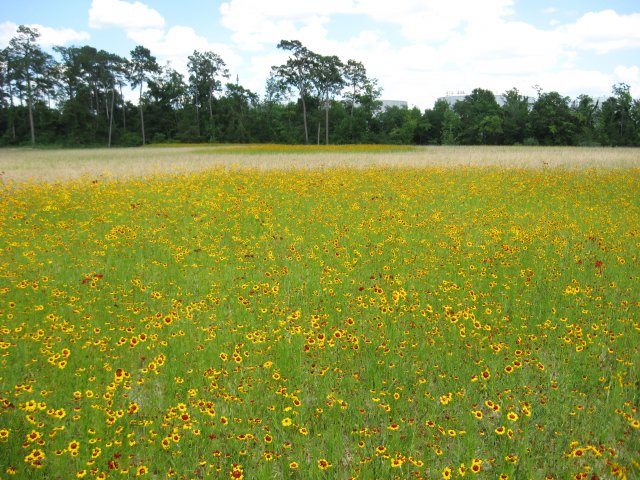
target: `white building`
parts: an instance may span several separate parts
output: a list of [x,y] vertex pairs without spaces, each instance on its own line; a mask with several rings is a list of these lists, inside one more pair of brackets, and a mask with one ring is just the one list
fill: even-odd
[[408,103],[407,101],[399,100],[381,100],[382,104],[382,108],[385,109],[392,107],[408,108]]

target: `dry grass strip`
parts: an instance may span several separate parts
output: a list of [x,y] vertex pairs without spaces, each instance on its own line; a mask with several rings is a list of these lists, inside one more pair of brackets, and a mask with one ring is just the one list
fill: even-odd
[[27,182],[61,182],[77,178],[104,179],[118,179],[163,174],[176,174],[202,171],[214,168],[240,169],[244,168],[257,169],[361,168],[382,167],[489,167],[534,169],[555,168],[640,168],[640,148],[525,147],[463,146],[440,146],[420,147],[407,152],[377,151],[372,147],[372,152],[339,152],[334,148],[327,154],[318,149],[302,153],[296,152],[256,153],[255,149],[249,150],[195,146],[187,147],[109,149],[69,149],[51,150],[29,149],[0,149],[0,169],[2,181],[5,187]]

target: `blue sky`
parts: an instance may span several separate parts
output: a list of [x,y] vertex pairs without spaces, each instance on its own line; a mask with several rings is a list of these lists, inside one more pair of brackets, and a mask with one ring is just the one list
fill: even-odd
[[491,89],[497,94],[515,86],[522,94],[535,95],[534,85],[572,97],[585,93],[596,97],[609,95],[613,84],[621,82],[630,84],[634,98],[640,97],[640,2],[629,0],[600,1],[596,0],[363,0],[216,0],[69,0],[54,2],[50,0],[24,0],[17,2],[3,0],[0,16],[0,48],[5,46],[20,24],[35,26],[42,33],[41,42],[46,49],[54,45],[89,45],[125,56],[138,44],[147,46],[162,65],[169,61],[172,67],[184,73],[188,55],[195,50],[216,52],[224,59],[234,80],[238,76],[242,85],[261,95],[271,66],[286,62],[286,55],[274,48],[281,39],[297,39],[317,53],[338,55],[345,61],[352,58],[363,62],[370,76],[377,78],[383,90],[383,98],[403,100],[422,109],[432,107],[435,100],[450,91],[469,93],[475,87]]

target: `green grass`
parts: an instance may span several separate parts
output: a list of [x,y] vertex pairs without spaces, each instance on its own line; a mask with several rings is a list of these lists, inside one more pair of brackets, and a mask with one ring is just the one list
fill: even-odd
[[[0,477],[31,478],[109,477],[186,478],[428,478],[459,477],[461,463],[472,478],[608,478],[634,478],[640,475],[639,352],[640,171],[591,169],[415,168],[372,167],[317,170],[224,170],[124,180],[82,179],[59,184],[25,184],[3,194],[0,205],[0,326],[1,332]],[[45,455],[40,464],[28,456],[35,451]]]

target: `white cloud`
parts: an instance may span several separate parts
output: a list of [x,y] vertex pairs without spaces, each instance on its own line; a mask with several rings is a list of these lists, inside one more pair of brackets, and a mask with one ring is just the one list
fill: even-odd
[[620,65],[614,68],[615,79],[615,83],[625,83],[630,86],[630,92],[634,98],[637,98],[640,93],[640,68],[636,66],[627,67],[627,66]]
[[188,56],[192,55],[195,49],[201,52],[212,51],[221,56],[230,70],[236,71],[242,65],[242,60],[229,45],[210,43],[206,38],[197,34],[193,28],[184,26],[175,26],[166,31],[159,29],[131,30],[128,34],[129,38],[149,49],[161,65],[169,62],[174,69],[183,74],[187,75]]
[[[37,30],[40,34],[38,42],[42,47],[47,47],[59,45],[63,45],[74,42],[85,41],[89,39],[90,35],[86,32],[77,31],[69,28],[57,29],[36,24],[30,24],[29,27]],[[17,33],[18,25],[12,22],[3,22],[0,26],[0,47],[6,46],[9,42]]]
[[325,0],[321,5],[313,2],[306,2],[298,0],[274,0],[267,2],[256,0],[230,0],[221,4],[220,11],[222,15],[229,18],[233,23],[237,22],[240,23],[245,15],[249,17],[255,16],[263,18],[302,19],[317,16],[320,14],[328,15],[338,13],[348,13],[353,11],[353,2],[349,0]]
[[598,12],[590,12],[585,14],[572,24],[560,26],[558,30],[565,36],[564,41],[567,47],[571,48],[594,51],[599,54],[605,54],[615,50],[627,48],[640,48],[640,13],[622,15],[610,9]]
[[558,34],[552,31],[543,31],[527,23],[496,20],[489,25],[478,23],[470,24],[463,34],[454,35],[442,46],[442,50],[454,65],[459,68],[470,67],[481,73],[492,73],[498,75],[512,73],[523,74],[533,72],[545,71],[556,66],[565,55],[558,41]]
[[184,75],[188,75],[187,69],[188,57],[196,50],[201,52],[212,51],[220,55],[226,63],[229,69],[237,70],[242,65],[242,59],[235,52],[231,46],[224,44],[210,43],[207,38],[197,33],[192,27],[178,25],[165,29],[165,20],[160,13],[141,2],[130,2],[119,0],[93,0],[89,11],[90,25],[95,28],[114,27],[123,29],[126,33],[127,37],[137,44],[145,46],[154,55],[161,66],[169,63],[171,67]]
[[135,29],[127,31],[127,37],[134,41],[137,45],[143,45],[148,48],[152,45],[156,45],[161,42],[162,42],[165,35],[165,30],[160,28],[146,28],[144,29]]
[[557,91],[562,95],[574,98],[581,94],[589,94],[594,97],[606,95],[611,91],[611,87],[615,82],[613,75],[593,69],[579,69],[564,69],[545,72],[537,77],[532,77],[543,89],[543,91]]
[[[385,98],[403,98],[424,106],[431,106],[436,96],[457,85],[478,86],[477,79],[495,70],[498,74],[516,76],[553,67],[560,49],[556,34],[538,30],[529,24],[509,22],[513,0],[492,0],[484,2],[453,0],[446,2],[418,0],[399,0],[392,2],[377,0],[354,0],[350,2],[332,2],[319,8],[303,2],[296,3],[288,0],[261,2],[254,0],[229,0],[220,7],[222,22],[232,33],[232,40],[240,49],[270,52],[281,39],[298,39],[309,48],[320,53],[337,54],[344,60],[353,58],[363,62],[371,76],[378,79]],[[377,22],[380,28],[363,30],[353,29],[351,37],[338,41],[330,37],[331,18],[338,14],[351,16],[355,28],[362,20]],[[281,63],[287,58],[254,54],[251,64],[256,75],[261,67],[263,79],[269,72],[269,66]],[[396,38],[387,38],[388,28],[395,29],[406,41],[400,46]]]
[[29,26],[37,29],[40,33],[39,43],[44,46],[48,46],[63,45],[75,42],[88,40],[90,37],[89,33],[85,32],[80,32],[69,28],[57,29],[35,24]]
[[[317,53],[338,55],[344,60],[352,58],[363,62],[370,76],[378,78],[385,98],[405,99],[424,108],[432,106],[435,98],[449,90],[470,90],[476,87],[488,88],[498,93],[516,86],[523,94],[534,94],[533,84],[571,96],[583,93],[608,95],[614,83],[623,82],[630,84],[635,96],[640,89],[640,69],[623,58],[595,57],[614,52],[637,54],[640,43],[640,13],[620,14],[613,10],[593,11],[580,16],[574,12],[573,20],[560,22],[555,18],[569,18],[555,7],[537,7],[541,22],[548,22],[546,27],[515,20],[513,14],[520,3],[513,0],[325,0],[321,3],[296,0],[222,0],[218,2],[221,26],[211,22],[212,28],[222,28],[228,39],[226,43],[211,43],[206,32],[197,32],[189,26],[173,25],[151,6],[157,4],[148,0],[92,0],[89,12],[89,26],[93,28],[119,28],[131,40],[150,49],[161,65],[170,61],[172,67],[186,74],[187,57],[195,51],[215,51],[225,60],[234,80],[239,73],[241,85],[263,94],[270,67],[285,62],[288,54],[274,48],[281,39],[297,39]],[[42,44],[61,44],[89,39],[88,33],[35,26],[42,32]],[[14,35],[17,26],[10,22],[0,23],[0,48]],[[601,62],[593,66],[587,64],[594,57]],[[333,35],[347,23],[348,28]]]
[[450,0],[446,2],[434,0],[398,0],[391,2],[387,0],[325,0],[320,8],[316,3],[294,0],[273,0],[266,2],[259,0],[230,0],[221,4],[220,9],[223,25],[233,32],[232,39],[241,48],[247,50],[260,50],[285,38],[299,38],[302,42],[305,34],[311,42],[315,37],[310,33],[322,35],[326,33],[324,26],[329,22],[331,15],[342,14],[352,15],[356,26],[359,15],[398,28],[404,38],[412,42],[441,41],[446,40],[453,31],[469,23],[482,22],[510,15],[512,11],[513,0],[487,0],[480,2],[473,0]]
[[638,66],[627,67],[620,65],[613,70],[616,75],[622,82],[630,84],[637,84],[640,80],[640,70]]
[[[513,0],[393,0],[326,0],[321,4],[297,0],[222,0],[219,7],[221,25],[228,30],[228,44],[212,43],[204,36],[187,26],[166,26],[164,18],[155,10],[136,0],[93,0],[90,13],[90,25],[94,27],[121,27],[130,39],[149,48],[161,64],[170,61],[172,67],[186,74],[187,57],[195,50],[216,52],[226,61],[234,81],[237,73],[242,85],[262,95],[271,66],[285,62],[288,54],[274,48],[281,39],[297,39],[314,51],[324,54],[337,54],[344,60],[351,58],[364,62],[370,76],[378,79],[385,98],[405,99],[424,108],[431,107],[436,98],[449,90],[464,90],[468,92],[477,87],[492,89],[497,94],[516,86],[523,94],[534,95],[533,84],[571,96],[586,92],[596,96],[608,93],[614,83],[623,81],[633,86],[640,82],[638,68],[633,66],[619,66],[616,70],[585,66],[584,60],[594,53],[605,53],[619,49],[640,47],[640,14],[623,15],[610,10],[585,14],[570,23],[553,20],[546,28],[515,20],[513,15],[518,3]],[[558,8],[540,9],[547,21],[559,13]],[[340,31],[339,39],[333,35],[337,27],[350,22],[349,29]]]
[[14,37],[17,31],[18,25],[12,22],[6,21],[0,24],[0,48],[4,48],[8,45],[10,40]]
[[[611,10],[587,13],[569,23],[552,19],[546,28],[513,19],[517,3],[513,0],[446,0],[368,0],[328,1],[321,5],[297,0],[228,0],[220,5],[221,23],[231,31],[231,40],[238,49],[253,53],[249,62],[251,75],[267,77],[270,65],[282,63],[287,56],[271,55],[280,39],[297,39],[311,49],[320,53],[338,54],[343,60],[354,58],[363,62],[371,76],[378,78],[385,98],[402,98],[429,108],[437,96],[449,90],[470,90],[479,86],[500,93],[515,86],[524,94],[535,94],[532,86],[537,84],[570,96],[592,91],[594,95],[606,94],[616,81],[637,82],[634,67],[620,67],[616,70],[585,66],[589,55],[627,48],[640,48],[640,13],[624,15]],[[353,30],[341,33],[340,41],[331,36],[335,26],[331,23],[339,15],[352,21]],[[554,6],[538,10],[547,17],[559,14],[560,10]]]
[[480,2],[473,0],[450,0],[446,1],[428,0],[398,0],[391,2],[384,0],[357,0],[355,11],[380,22],[390,23],[399,27],[405,39],[416,42],[425,41],[442,41],[447,39],[451,33],[469,23],[477,23],[492,22],[496,19],[508,16],[512,13],[513,0],[487,0]]
[[93,28],[102,28],[117,27],[125,29],[135,29],[162,28],[165,24],[165,20],[159,12],[138,1],[130,2],[119,0],[93,0],[89,12],[89,26]]
[[274,0],[269,2],[253,0],[230,0],[221,4],[219,9],[222,19],[222,24],[232,32],[232,39],[240,49],[251,51],[260,51],[277,44],[282,39],[299,39],[303,42],[325,37],[326,33],[324,26],[329,20],[331,15],[341,13],[350,13],[354,10],[351,0],[324,0],[320,8],[317,3],[294,0]]

